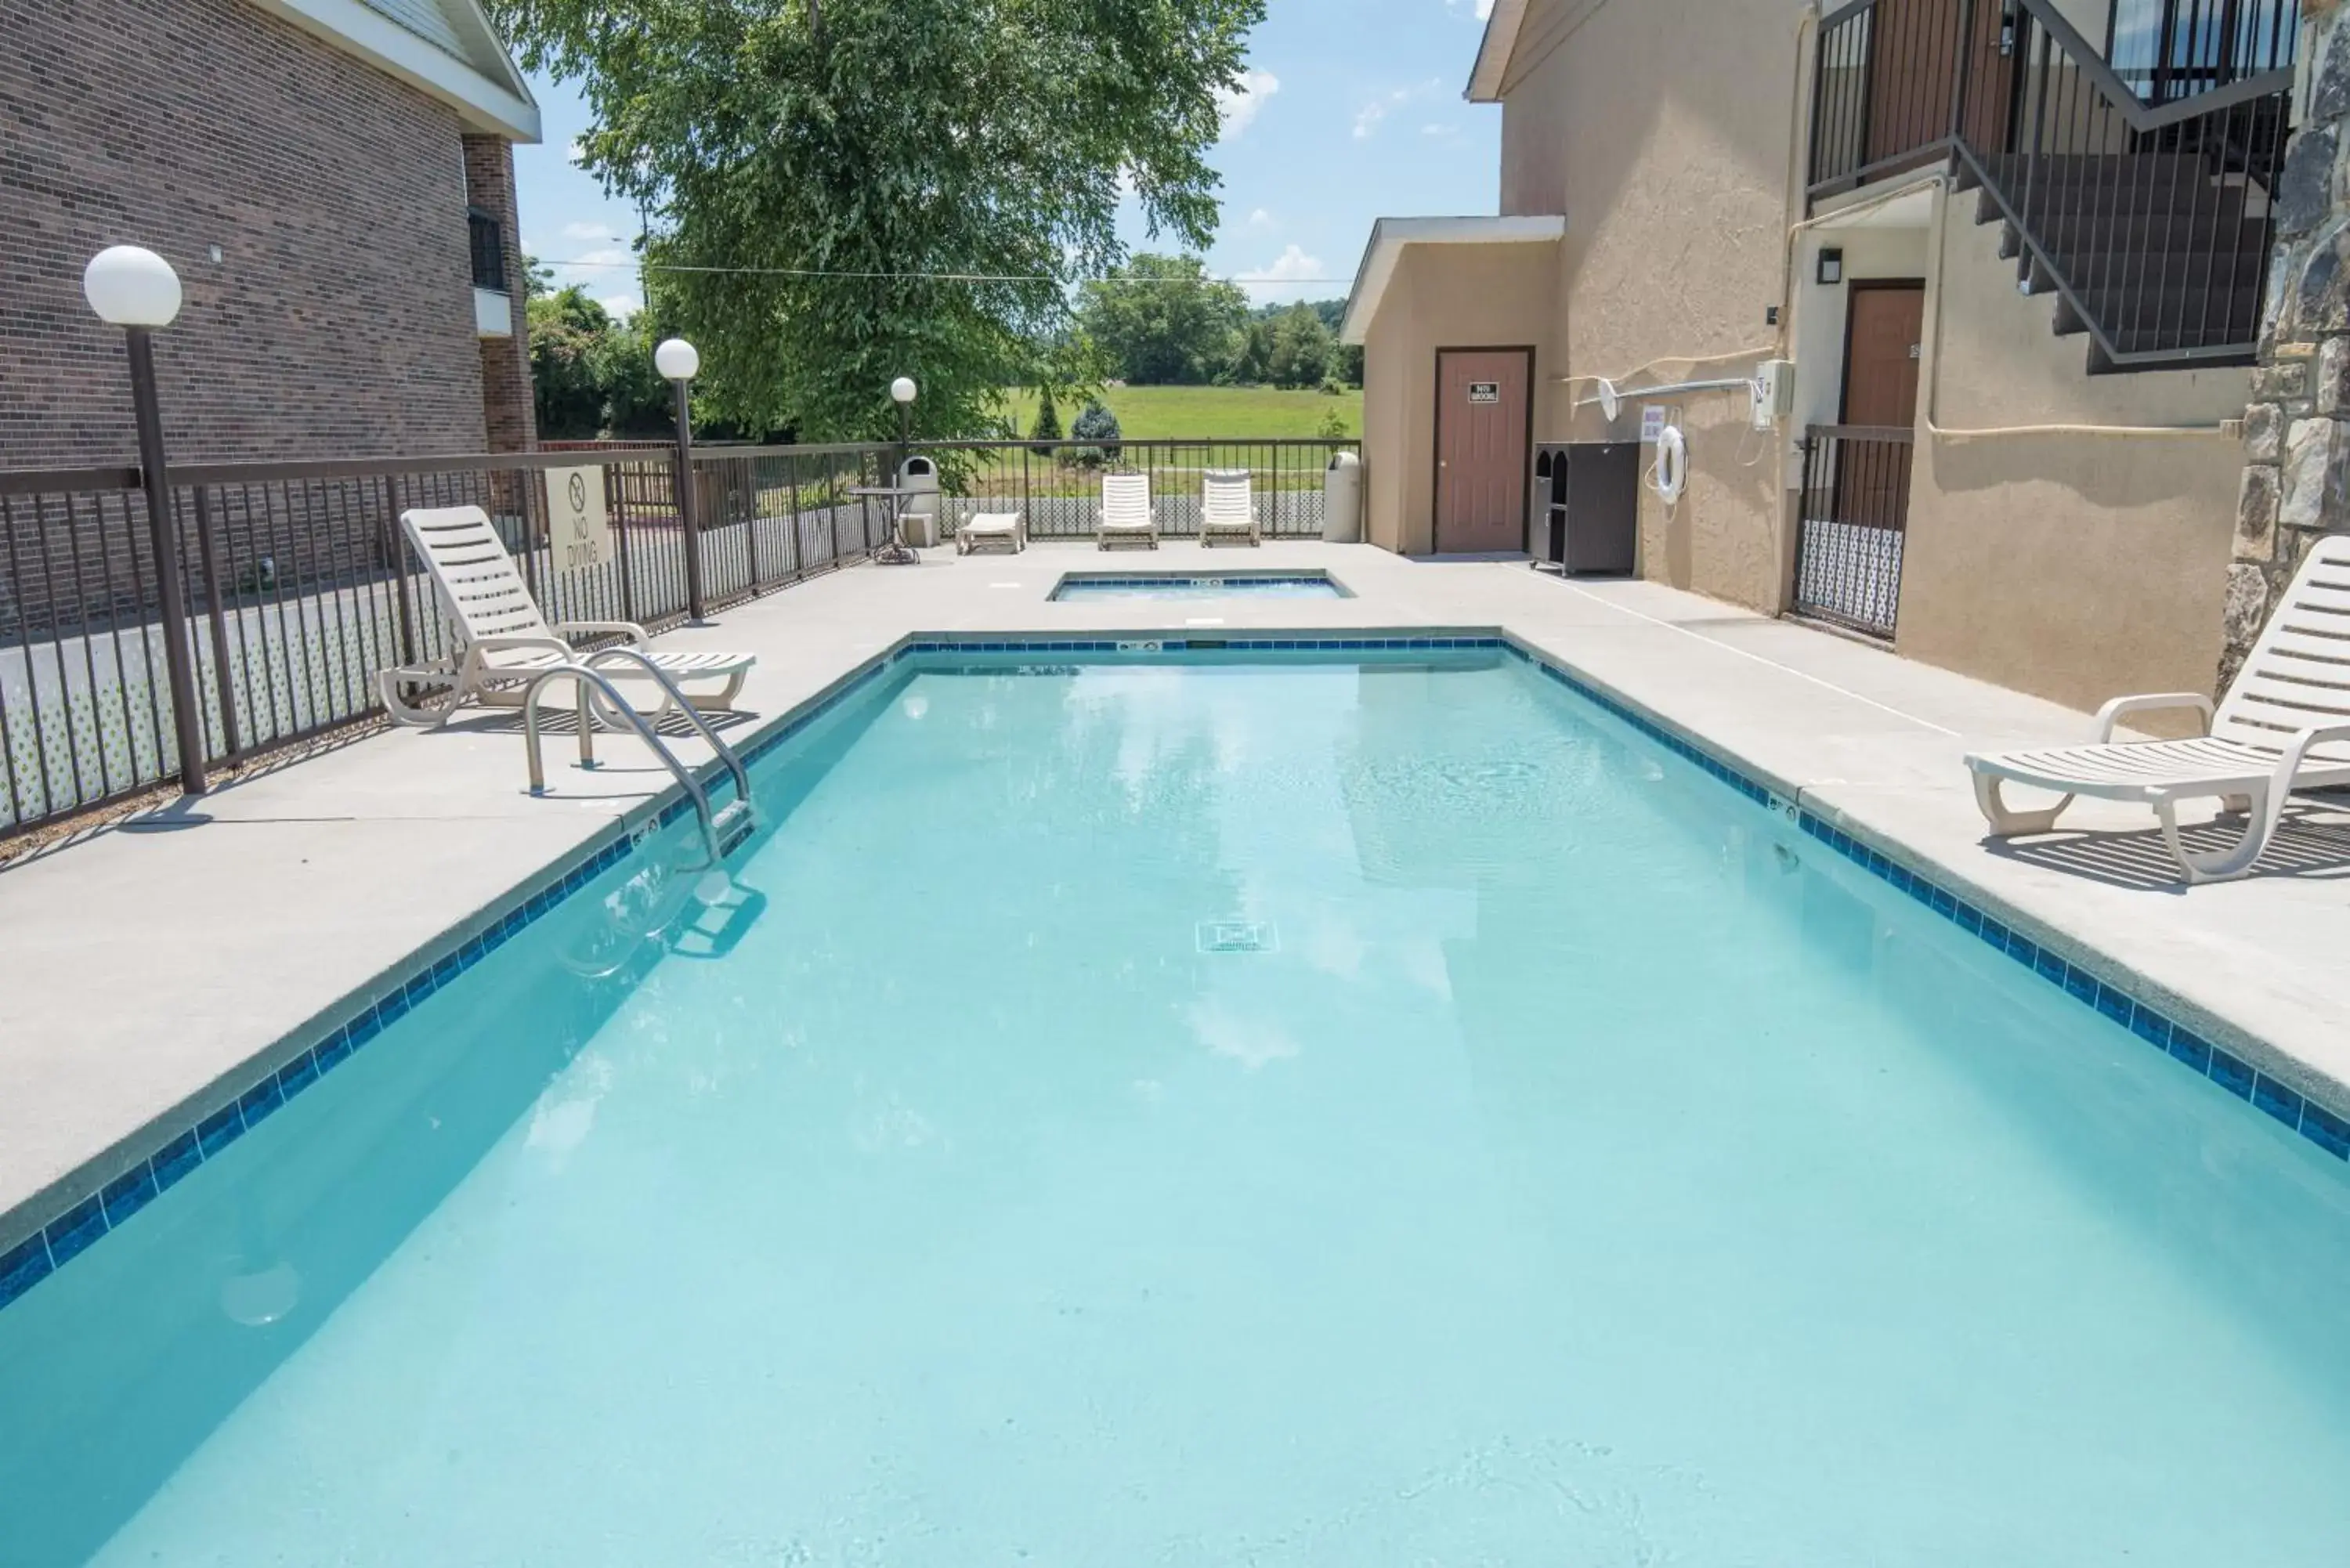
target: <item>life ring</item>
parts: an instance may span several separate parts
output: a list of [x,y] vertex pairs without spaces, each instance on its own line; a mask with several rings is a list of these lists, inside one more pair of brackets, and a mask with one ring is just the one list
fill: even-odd
[[1668,424],[1660,431],[1648,477],[1649,484],[1668,506],[1675,504],[1683,493],[1687,480],[1688,460],[1685,440],[1678,426]]

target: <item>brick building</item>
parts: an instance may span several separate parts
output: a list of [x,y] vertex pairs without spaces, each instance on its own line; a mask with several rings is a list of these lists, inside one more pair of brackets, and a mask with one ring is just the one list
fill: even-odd
[[181,274],[186,303],[157,347],[167,434],[176,460],[409,455],[526,448],[536,444],[510,149],[539,138],[537,106],[476,0],[0,0],[0,469],[128,460],[135,451],[120,336],[95,319],[79,292],[82,265],[108,244],[136,243],[162,254]]

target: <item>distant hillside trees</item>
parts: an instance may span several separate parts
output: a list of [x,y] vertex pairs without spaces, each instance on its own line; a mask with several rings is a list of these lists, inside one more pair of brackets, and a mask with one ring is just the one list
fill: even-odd
[[1109,376],[1135,385],[1269,385],[1284,388],[1345,387],[1361,384],[1361,350],[1338,343],[1336,329],[1345,309],[1341,301],[1269,306],[1252,311],[1240,286],[1211,278],[1201,257],[1144,254],[1083,288],[1078,314],[1080,326]]

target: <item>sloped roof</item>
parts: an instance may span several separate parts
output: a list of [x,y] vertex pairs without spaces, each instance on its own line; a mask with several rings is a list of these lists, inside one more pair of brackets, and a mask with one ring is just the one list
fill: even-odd
[[1357,275],[1339,334],[1342,342],[1353,346],[1363,342],[1406,244],[1473,244],[1555,243],[1564,237],[1566,221],[1563,215],[1517,215],[1512,216],[1384,217],[1377,220]]
[[542,135],[539,110],[526,83],[478,0],[250,0],[253,4],[455,108],[469,130],[504,135],[515,141],[536,143]]

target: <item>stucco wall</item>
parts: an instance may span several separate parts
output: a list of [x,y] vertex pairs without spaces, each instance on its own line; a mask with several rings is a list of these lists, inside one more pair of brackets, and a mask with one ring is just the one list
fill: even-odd
[[1440,348],[1533,346],[1536,429],[1540,430],[1557,388],[1549,385],[1557,260],[1555,244],[1520,244],[1408,245],[1403,251],[1366,340],[1366,462],[1368,469],[1367,537],[1374,544],[1406,554],[1424,554],[1431,548],[1434,496],[1435,356]]
[[[2240,448],[2217,434],[2156,437],[2077,433],[1932,440],[1923,428],[1929,398],[1923,395],[1897,645],[1903,653],[2082,708],[2127,691],[2210,690],[2220,647],[2221,607],[2241,466]],[[1925,387],[1939,402],[1931,416],[1949,432],[2030,424],[2208,427],[2242,415],[2250,376],[2243,369],[2086,376],[2086,337],[2054,336],[2049,298],[2016,295],[2014,265],[1997,258],[1998,227],[1974,224],[1975,198],[1956,197],[1944,234],[1939,289],[1929,295]]]
[[[1722,5],[1622,0],[1539,0],[1530,12],[1504,94],[1503,211],[1564,211],[1569,219],[1554,293],[1555,353],[1544,373],[1554,394],[1538,414],[1539,440],[1596,439],[1637,433],[1639,398],[1611,430],[1594,408],[1574,409],[1592,389],[1587,379],[1562,388],[1555,378],[1607,376],[1624,385],[1741,374],[1773,351],[1779,334],[1765,317],[1781,297],[1800,5],[1791,0]],[[1692,457],[1688,492],[1670,511],[1643,490],[1642,569],[1648,576],[1759,608],[1776,610],[1783,579],[1783,506],[1774,445],[1747,430],[1743,394],[1700,393],[1671,400]]]

